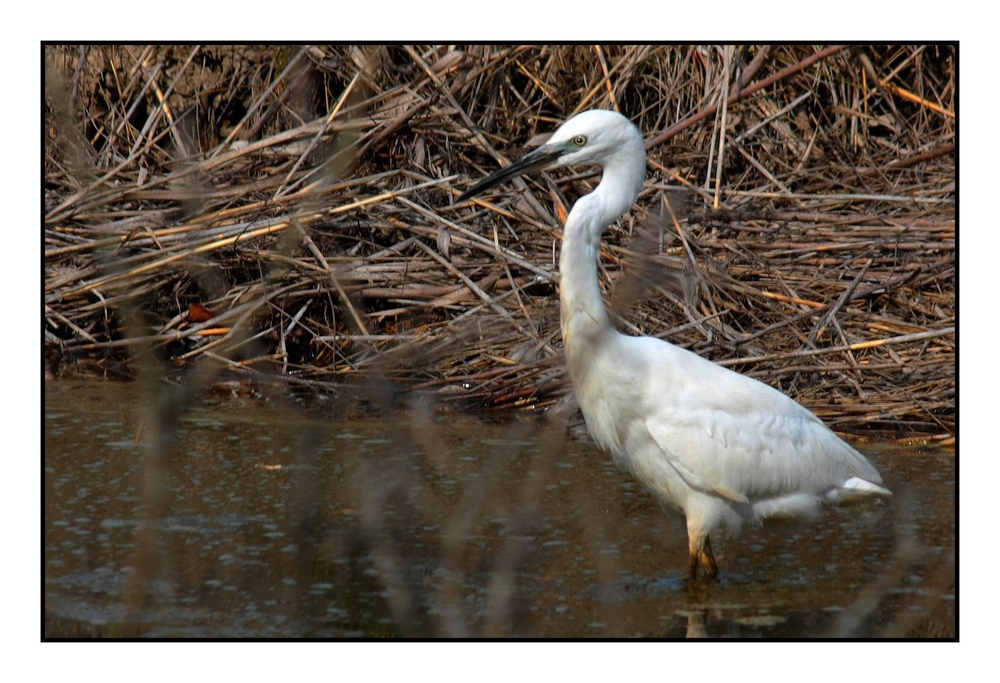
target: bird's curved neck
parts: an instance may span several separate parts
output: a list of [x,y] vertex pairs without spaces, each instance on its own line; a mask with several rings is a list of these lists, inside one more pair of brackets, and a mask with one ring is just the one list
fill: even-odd
[[645,152],[641,137],[637,132],[604,162],[602,180],[594,191],[576,202],[566,221],[560,258],[560,294],[562,335],[571,378],[580,387],[597,352],[610,347],[609,337],[619,334],[612,326],[601,295],[598,276],[598,259],[601,237],[606,227],[629,210],[637,198],[645,177]]
[[601,295],[598,274],[598,259],[601,236],[605,228],[629,209],[636,199],[644,171],[644,159],[641,164],[624,169],[607,167],[601,182],[595,190],[577,201],[567,219],[560,258],[560,286],[561,320],[564,344],[573,375],[574,358],[586,358],[599,344],[603,336],[617,333],[612,326]]

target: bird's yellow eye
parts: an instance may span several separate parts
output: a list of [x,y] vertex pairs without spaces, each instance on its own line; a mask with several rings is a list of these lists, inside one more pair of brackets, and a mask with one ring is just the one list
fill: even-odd
[[581,147],[585,145],[587,141],[587,137],[583,135],[578,135],[573,138],[572,141],[573,144],[579,147]]

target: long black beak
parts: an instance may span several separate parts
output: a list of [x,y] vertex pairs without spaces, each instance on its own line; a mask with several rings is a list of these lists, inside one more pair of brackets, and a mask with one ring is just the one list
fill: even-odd
[[506,181],[530,172],[546,168],[554,164],[563,153],[560,149],[551,147],[546,144],[529,153],[516,162],[507,167],[495,172],[477,183],[458,197],[457,202],[462,202],[482,192]]

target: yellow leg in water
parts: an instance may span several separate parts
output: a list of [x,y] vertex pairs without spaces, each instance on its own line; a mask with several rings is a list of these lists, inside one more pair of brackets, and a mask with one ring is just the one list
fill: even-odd
[[711,548],[710,539],[707,535],[702,539],[691,538],[689,544],[689,565],[688,563],[689,577],[695,581],[698,577],[698,570],[700,566],[703,569],[705,578],[710,581],[716,577],[718,572],[717,565]]

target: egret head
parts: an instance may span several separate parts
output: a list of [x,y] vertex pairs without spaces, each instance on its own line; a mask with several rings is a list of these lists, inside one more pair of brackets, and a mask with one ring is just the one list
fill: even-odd
[[615,112],[606,110],[588,110],[565,122],[550,138],[546,143],[529,153],[513,164],[490,175],[462,194],[457,200],[461,202],[501,183],[532,171],[568,166],[598,164],[605,168],[618,161],[633,165],[638,161],[638,173],[640,186],[645,167],[645,154],[641,134],[627,118]]

